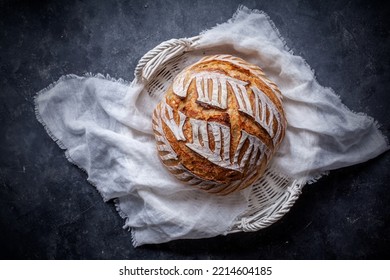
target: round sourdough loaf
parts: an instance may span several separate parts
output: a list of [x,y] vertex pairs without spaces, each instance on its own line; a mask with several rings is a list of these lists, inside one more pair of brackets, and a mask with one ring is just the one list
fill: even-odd
[[264,172],[273,155],[283,140],[287,123],[283,109],[280,92],[276,85],[269,80],[258,66],[249,63],[240,58],[227,55],[215,55],[205,57],[198,62],[186,68],[177,75],[162,100],[154,110],[153,119],[153,127],[159,156],[166,168],[181,181],[212,193],[223,195],[246,188],[259,178]]

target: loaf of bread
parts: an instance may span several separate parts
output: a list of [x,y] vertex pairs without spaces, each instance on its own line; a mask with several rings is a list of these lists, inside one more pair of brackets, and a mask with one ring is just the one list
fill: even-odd
[[153,116],[153,128],[156,140],[158,153],[162,162],[169,171],[180,180],[208,192],[223,195],[246,188],[262,176],[273,155],[278,148],[284,137],[287,124],[278,87],[268,79],[259,67],[249,63],[240,58],[227,55],[215,55],[205,57],[196,63],[186,68],[177,75],[160,103],[156,106]]

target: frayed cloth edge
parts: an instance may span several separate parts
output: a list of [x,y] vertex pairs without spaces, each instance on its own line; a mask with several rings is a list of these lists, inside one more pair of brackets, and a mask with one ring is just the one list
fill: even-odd
[[[89,78],[96,78],[109,81],[116,82],[120,83],[127,86],[131,86],[132,84],[120,78],[116,79],[110,76],[109,74],[105,75],[98,73],[99,74],[94,74],[90,72],[86,72],[83,76],[79,76],[74,74],[69,74],[61,76],[57,81],[52,83],[48,86],[36,93],[34,97],[34,108],[35,116],[38,122],[42,125],[49,136],[62,150],[65,150],[65,156],[68,161],[77,167],[88,175],[87,170],[77,164],[74,160],[69,153],[68,148],[63,142],[54,135],[50,129],[46,124],[42,118],[40,114],[39,109],[38,98],[52,89],[61,82],[73,79],[83,80]],[[104,203],[108,201],[112,198],[107,198],[105,194],[98,188],[97,188],[96,184],[92,182],[87,178],[88,183],[92,185],[96,189],[103,199]]]

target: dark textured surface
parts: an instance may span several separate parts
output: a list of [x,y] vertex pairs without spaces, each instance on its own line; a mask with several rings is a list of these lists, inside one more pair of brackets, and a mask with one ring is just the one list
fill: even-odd
[[325,86],[332,87],[352,110],[365,112],[378,120],[385,135],[390,136],[389,58],[390,44],[390,10],[383,4],[370,1],[202,1],[0,1],[0,257],[10,259],[274,259],[343,259],[390,258],[390,154],[386,153],[369,162],[335,171],[315,184],[306,186],[298,202],[284,218],[270,228],[254,233],[242,233],[201,240],[182,240],[159,245],[149,245],[134,249],[131,245],[130,233],[122,229],[123,221],[116,212],[112,203],[104,203],[95,189],[87,183],[85,174],[67,161],[62,150],[52,141],[35,118],[33,104],[35,93],[55,81],[62,75],[72,73],[81,75],[86,72],[109,74],[114,77],[132,80],[134,67],[141,56],[148,50],[164,40],[196,35],[201,31],[229,19],[240,3],[267,12],[292,50],[298,55],[303,56],[315,71],[319,82]]

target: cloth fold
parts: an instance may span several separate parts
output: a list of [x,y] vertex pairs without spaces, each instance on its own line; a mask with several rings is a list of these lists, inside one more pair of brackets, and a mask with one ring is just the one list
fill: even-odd
[[[145,93],[145,84],[136,82],[129,83],[100,75],[88,75],[84,77],[69,74],[36,95],[36,113],[38,119],[61,148],[65,149],[67,158],[88,173],[88,181],[96,187],[105,201],[114,199],[120,215],[126,219],[125,227],[132,228],[133,246],[151,243],[160,243],[183,238],[205,238],[227,233],[236,219],[248,208],[249,189],[223,197],[213,196],[184,185],[167,172],[158,159],[151,124],[152,109],[160,100]],[[389,149],[388,143],[373,119],[363,114],[350,111],[333,91],[318,84],[311,69],[301,57],[293,55],[266,14],[240,7],[231,20],[201,34],[196,49],[237,55],[261,67],[271,80],[275,82],[282,91],[288,124],[286,136],[270,167],[284,175],[308,182],[331,170],[367,161]]]

